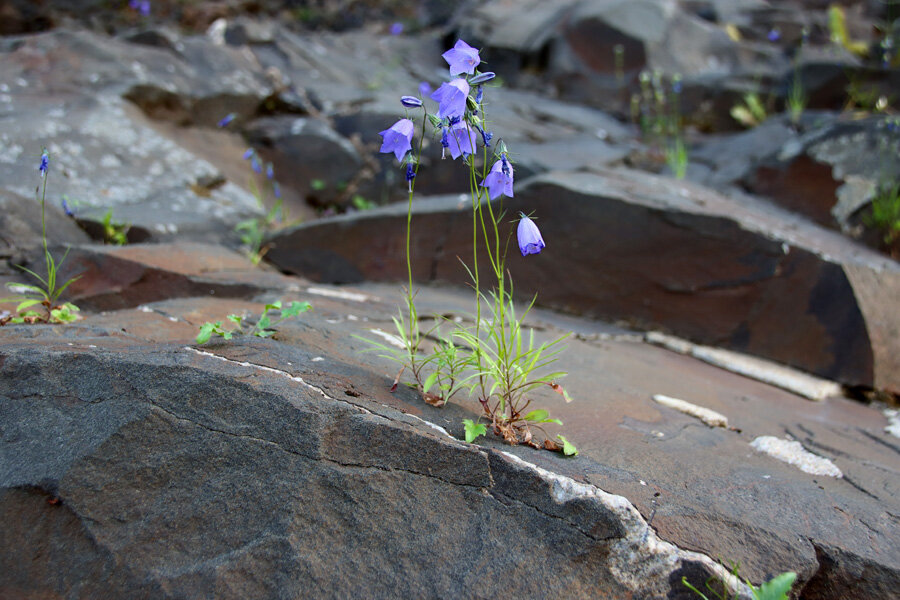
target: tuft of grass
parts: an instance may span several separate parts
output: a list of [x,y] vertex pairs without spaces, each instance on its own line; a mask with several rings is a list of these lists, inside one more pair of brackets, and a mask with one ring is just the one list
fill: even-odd
[[880,231],[883,235],[883,240],[886,245],[891,245],[900,239],[900,181],[879,185],[871,204],[871,211],[864,220],[865,224]]

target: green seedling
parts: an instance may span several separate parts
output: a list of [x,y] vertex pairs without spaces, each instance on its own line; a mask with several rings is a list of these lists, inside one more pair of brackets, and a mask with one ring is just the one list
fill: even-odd
[[[227,315],[227,321],[231,324],[226,330],[224,321],[208,322],[203,323],[196,338],[197,344],[203,344],[209,341],[213,335],[217,335],[226,340],[230,340],[236,335],[251,335],[264,338],[272,336],[276,332],[274,327],[285,321],[311,309],[311,305],[307,302],[292,302],[287,308],[283,308],[280,300],[266,305],[260,317],[254,322],[250,319],[235,314]],[[274,321],[272,312],[279,312],[279,317]]]

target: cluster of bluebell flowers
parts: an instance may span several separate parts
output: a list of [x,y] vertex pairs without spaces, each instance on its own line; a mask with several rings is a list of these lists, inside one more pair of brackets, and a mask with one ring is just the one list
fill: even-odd
[[[563,445],[548,438],[542,446],[533,440],[532,428],[542,431],[545,423],[561,424],[560,420],[550,418],[546,410],[525,411],[531,401],[526,395],[541,386],[548,386],[570,399],[554,380],[565,373],[540,373],[557,356],[561,339],[535,346],[533,336],[528,336],[514,305],[511,278],[505,266],[509,235],[505,230],[504,198],[513,198],[515,170],[507,147],[502,139],[495,142],[485,114],[485,85],[495,79],[495,73],[477,70],[482,63],[479,51],[460,39],[442,56],[449,66],[449,78],[434,90],[426,81],[419,85],[419,96],[404,95],[399,99],[408,114],[381,132],[381,153],[393,154],[404,167],[409,190],[406,235],[407,286],[405,292],[406,307],[394,320],[402,350],[398,351],[374,340],[366,340],[401,365],[392,392],[406,371],[425,401],[434,406],[444,406],[462,388],[476,394],[484,412],[479,416],[490,422],[493,432],[510,444],[524,443],[534,447],[561,451],[570,456],[578,451],[561,436],[556,436]],[[429,125],[442,146],[442,159],[448,153],[467,167],[472,207],[472,262],[466,266],[475,292],[475,310],[471,324],[448,325],[437,318],[434,327],[423,335],[419,328],[420,319],[415,306],[410,253],[413,193],[426,130]],[[546,245],[534,220],[521,213],[515,232],[522,257],[540,253]],[[485,424],[463,420],[467,442],[487,433]],[[410,112],[422,109],[420,137],[416,140],[416,125]],[[440,339],[429,354],[423,351],[424,338]],[[427,98],[438,104],[432,113],[424,103]],[[490,279],[484,278],[484,264],[490,265]],[[446,336],[446,326],[453,331]]]
[[[407,95],[401,97],[401,103],[406,109],[426,109],[426,118],[439,134],[443,159],[448,151],[453,160],[462,157],[464,161],[476,153],[478,141],[487,149],[492,145],[493,133],[486,130],[481,108],[484,98],[484,85],[495,78],[495,73],[476,71],[481,62],[478,50],[459,39],[452,48],[441,55],[449,66],[451,80],[443,83],[434,92],[426,81],[419,85],[419,93],[438,103],[437,113],[429,114],[421,98]],[[406,178],[411,194],[419,160],[412,149],[416,126],[410,118],[403,118],[379,133],[383,138],[380,153],[393,153],[401,164],[406,163]],[[489,198],[494,201],[502,196],[513,197],[514,169],[505,146],[502,142],[497,147],[496,159],[487,175],[482,179],[480,186],[487,189]],[[536,225],[527,217],[522,214],[522,221],[517,230],[519,248],[523,255],[539,253],[545,246]]]

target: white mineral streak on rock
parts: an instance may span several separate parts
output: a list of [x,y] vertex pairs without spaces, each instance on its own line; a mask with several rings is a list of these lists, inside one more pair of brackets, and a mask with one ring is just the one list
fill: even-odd
[[392,334],[386,332],[380,329],[368,329],[373,333],[383,338],[391,344],[397,347],[402,349],[406,349],[406,346],[400,338]]
[[307,293],[358,302],[366,302],[377,299],[364,293],[351,292],[343,290],[328,288],[313,286],[306,289]]
[[710,427],[720,427],[727,428],[728,424],[727,417],[710,409],[693,404],[683,400],[659,394],[653,395],[653,400],[660,404],[679,411],[690,416],[697,418]]
[[[240,361],[231,359],[209,352],[200,350],[190,347],[185,347],[183,349],[202,356],[213,358],[228,363],[259,370],[277,375],[283,377],[300,384],[316,392],[326,399],[337,402],[348,403],[345,401],[336,399],[328,395],[324,390],[305,381],[300,377],[278,369],[245,361]],[[442,434],[454,442],[461,443],[457,439],[452,436],[447,430],[440,426],[415,415],[406,414],[406,416],[422,422],[426,425]],[[370,411],[354,403],[354,407],[367,414],[375,414]],[[380,415],[374,415],[377,417],[384,418]]]
[[844,476],[839,468],[827,459],[808,452],[799,442],[768,436],[760,436],[753,440],[750,445],[756,450],[777,459],[797,467],[808,474],[840,478]]
[[[326,399],[337,401],[326,394],[325,390],[306,382],[300,377],[281,370],[266,366],[244,361],[239,361],[227,358],[210,352],[198,350],[190,347],[184,347],[184,349],[199,355],[216,359],[221,361],[271,373],[284,377],[302,385],[316,392]],[[357,407],[362,411],[367,413],[371,412],[359,407]]]
[[753,596],[749,588],[727,570],[706,555],[681,549],[673,544],[660,540],[635,507],[624,497],[608,493],[592,485],[582,483],[539,467],[507,452],[500,452],[513,462],[530,469],[552,485],[551,492],[554,501],[561,504],[578,499],[596,502],[612,513],[625,530],[625,536],[611,542],[608,564],[611,573],[620,584],[630,589],[635,597],[664,597],[669,587],[669,576],[680,567],[683,561],[701,563],[730,587],[733,594],[740,600],[751,600]]
[[888,421],[888,425],[885,429],[885,432],[896,437],[900,438],[900,411],[889,409],[885,409],[884,414]]
[[731,351],[699,345],[658,332],[649,332],[644,336],[647,342],[658,345],[673,351],[688,355],[732,372],[781,388],[809,399],[818,401],[830,397],[842,395],[842,387],[837,383],[819,378],[773,362]]

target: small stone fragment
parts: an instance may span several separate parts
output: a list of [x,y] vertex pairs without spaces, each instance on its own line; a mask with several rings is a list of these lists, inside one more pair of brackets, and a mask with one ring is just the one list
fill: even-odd
[[711,427],[719,427],[728,428],[727,417],[710,409],[703,407],[678,399],[659,394],[657,394],[652,397],[656,402],[663,405],[699,419],[705,424]]

